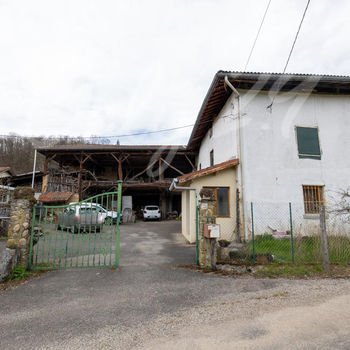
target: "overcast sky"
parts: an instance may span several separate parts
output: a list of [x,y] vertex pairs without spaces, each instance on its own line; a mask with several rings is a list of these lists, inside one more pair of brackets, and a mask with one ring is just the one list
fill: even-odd
[[[1,135],[13,132],[25,135],[115,135],[182,126],[194,123],[202,101],[217,70],[243,70],[268,0],[158,0],[128,1],[108,0],[41,0],[0,0],[0,105]],[[305,73],[350,74],[350,20],[350,1],[312,0],[287,71]],[[272,0],[258,43],[247,70],[254,71],[281,72],[283,68],[306,4],[307,0]],[[137,137],[120,138],[121,144],[186,144],[192,129],[188,128],[176,131]]]

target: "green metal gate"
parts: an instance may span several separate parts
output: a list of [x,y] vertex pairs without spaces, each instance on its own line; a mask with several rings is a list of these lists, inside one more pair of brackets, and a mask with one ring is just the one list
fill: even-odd
[[91,267],[119,267],[119,249],[120,231],[119,226],[121,218],[121,192],[122,184],[121,180],[118,184],[118,191],[105,193],[95,196],[83,201],[62,206],[36,206],[33,210],[33,216],[30,246],[29,269],[38,270]]

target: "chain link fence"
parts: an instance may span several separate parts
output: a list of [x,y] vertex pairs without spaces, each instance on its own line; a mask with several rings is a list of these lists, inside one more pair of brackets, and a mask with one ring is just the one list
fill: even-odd
[[[322,255],[320,223],[320,216],[317,214],[305,214],[303,206],[298,205],[291,203],[266,203],[258,202],[256,203],[249,203],[247,213],[247,222],[248,240],[246,247],[247,256],[251,258],[253,262],[262,263],[272,261],[286,263],[322,263]],[[346,263],[350,262],[350,223],[347,217],[336,215],[330,212],[326,212],[326,228],[328,253],[330,263]]]

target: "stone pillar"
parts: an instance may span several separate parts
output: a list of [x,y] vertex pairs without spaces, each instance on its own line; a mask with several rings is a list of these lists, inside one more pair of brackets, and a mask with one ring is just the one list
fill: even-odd
[[11,249],[15,249],[19,254],[19,261],[18,265],[25,267],[28,267],[29,257],[29,252],[31,231],[32,209],[36,201],[34,197],[34,189],[27,187],[17,187],[14,192],[14,198],[11,204],[11,210],[9,228],[8,232],[7,247]]
[[216,238],[208,238],[204,237],[204,229],[206,224],[216,224],[217,202],[215,199],[214,191],[211,189],[202,189],[200,193],[201,199],[199,203],[199,265],[203,268],[216,269],[217,252],[216,247]]

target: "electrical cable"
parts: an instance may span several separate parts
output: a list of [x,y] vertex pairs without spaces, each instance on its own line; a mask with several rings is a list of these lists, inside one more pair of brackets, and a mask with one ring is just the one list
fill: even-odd
[[256,36],[251,49],[246,63],[244,68],[244,72],[245,72],[248,65],[253,52],[257,41],[260,34],[261,29],[263,25],[266,15],[270,6],[270,4],[272,0],[269,0],[269,1],[264,14],[260,25]]
[[[290,51],[282,74],[284,74],[286,70],[290,60],[292,54],[302,25],[307,11],[311,0],[308,0],[301,20],[296,34]],[[272,111],[272,107],[276,97],[276,95],[275,95],[270,105],[266,107],[268,108],[266,109],[270,109],[270,111]],[[278,92],[278,89],[277,90]]]
[[171,131],[182,129],[195,126],[193,125],[195,124],[192,124],[188,125],[165,129],[150,131],[141,132],[137,133],[125,134],[109,136],[92,136],[86,137],[82,136],[74,137],[66,136],[58,137],[60,136],[54,137],[50,137],[36,136],[30,137],[32,136],[12,135],[0,135],[0,138],[22,138],[39,139],[43,139],[47,140],[54,139],[52,140],[60,139],[66,137],[70,140],[91,139],[106,139],[115,138],[128,137],[135,136],[152,134],[157,133]]

